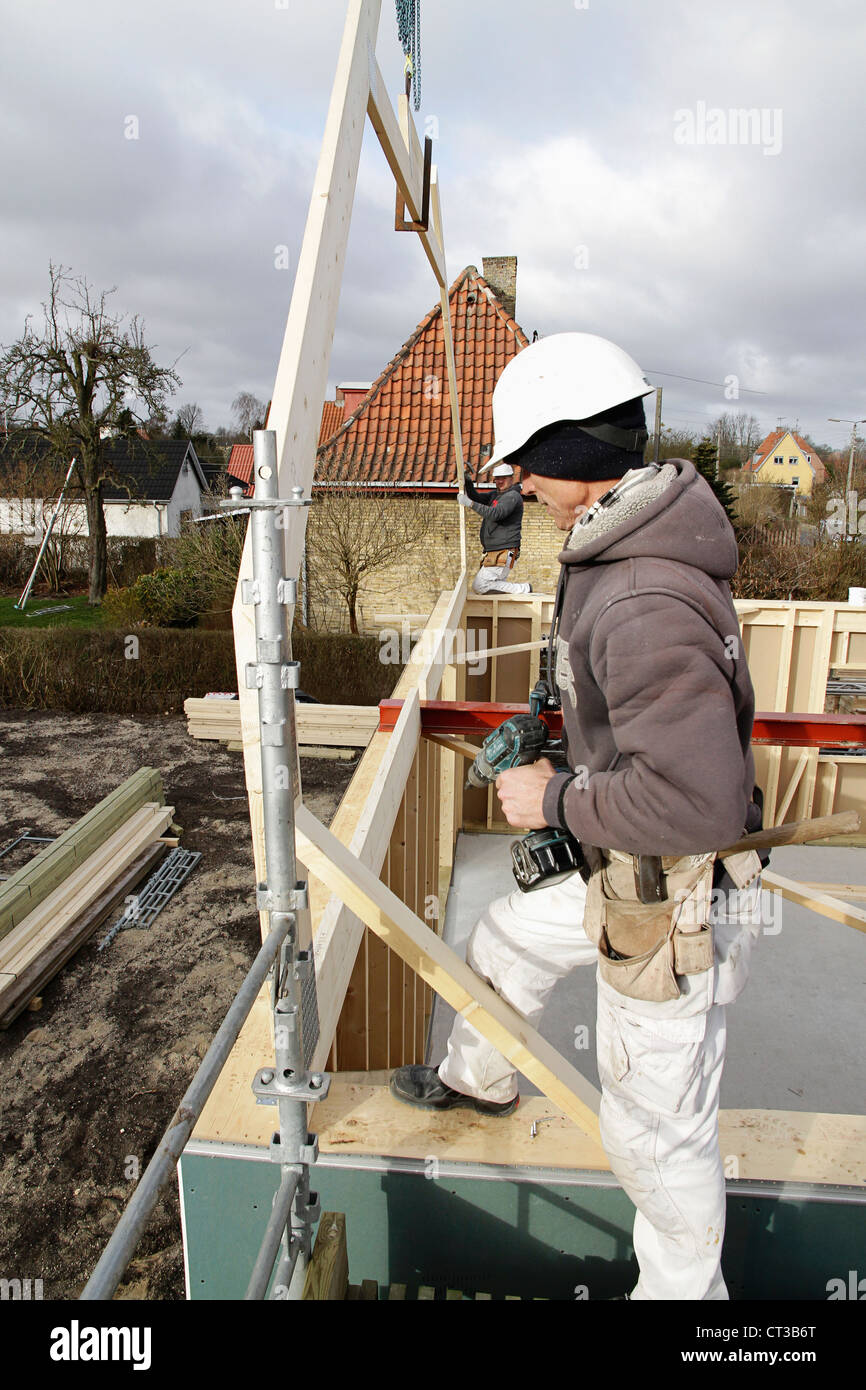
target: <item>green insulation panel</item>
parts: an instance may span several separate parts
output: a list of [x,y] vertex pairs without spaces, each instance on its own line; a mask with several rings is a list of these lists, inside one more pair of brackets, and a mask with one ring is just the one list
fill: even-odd
[[[350,1281],[376,1280],[382,1290],[395,1283],[406,1284],[406,1298],[416,1298],[419,1285],[491,1294],[495,1297],[604,1300],[632,1288],[637,1272],[631,1237],[634,1208],[619,1187],[592,1174],[562,1174],[559,1170],[498,1168],[389,1159],[345,1159],[327,1155],[314,1168],[310,1183],[320,1196],[321,1209],[346,1213]],[[861,1190],[802,1187],[781,1193],[773,1184],[730,1184],[723,1268],[732,1299],[826,1300],[828,1282],[861,1267],[866,1237],[866,1195]],[[259,1148],[193,1144],[184,1152],[180,1170],[188,1296],[196,1300],[242,1299],[268,1218],[280,1171]]]

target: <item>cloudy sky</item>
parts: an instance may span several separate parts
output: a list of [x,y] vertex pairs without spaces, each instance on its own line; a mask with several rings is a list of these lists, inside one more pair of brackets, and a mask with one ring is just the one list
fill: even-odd
[[[826,417],[866,417],[863,320],[864,178],[866,8],[857,0],[577,0],[424,0],[422,7],[422,106],[416,122],[438,132],[433,154],[440,170],[449,278],[488,255],[519,256],[517,318],[529,335],[579,329],[608,336],[630,351],[664,392],[664,423],[699,430],[725,410],[747,410],[769,430],[779,419],[839,448],[851,432]],[[2,0],[0,342],[11,342],[46,294],[49,260],[69,266],[101,289],[116,286],[115,307],[143,317],[160,363],[177,362],[184,383],[173,402],[198,401],[210,429],[230,422],[231,401],[240,389],[270,397],[346,9],[346,0]],[[439,296],[416,236],[393,233],[394,184],[371,129],[367,128],[329,382],[372,380]],[[393,0],[383,0],[377,58],[393,95],[403,82]],[[728,115],[744,108],[761,113],[753,129],[741,133]],[[277,246],[288,247],[288,269],[274,268]]]

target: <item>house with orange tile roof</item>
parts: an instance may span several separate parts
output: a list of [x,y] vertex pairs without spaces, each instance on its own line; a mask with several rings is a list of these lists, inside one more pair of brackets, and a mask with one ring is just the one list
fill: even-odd
[[[364,490],[410,491],[431,496],[456,496],[458,489],[441,307],[436,303],[371,384],[345,383],[338,389],[336,402],[325,402],[315,481],[322,487],[334,481]],[[466,461],[477,470],[493,450],[492,390],[503,368],[530,341],[514,317],[516,302],[516,257],[484,258],[484,276],[472,264],[466,267],[450,287],[449,296],[463,448]]]
[[[383,496],[396,506],[403,499],[423,499],[430,516],[427,539],[402,562],[385,572],[367,574],[360,599],[361,627],[376,631],[384,614],[403,613],[421,621],[432,609],[441,591],[456,584],[460,567],[458,487],[441,307],[437,302],[373,381],[343,381],[322,410],[312,508],[307,531],[310,603],[317,626],[343,626],[343,604],[325,583],[316,584],[316,495],[334,487],[346,492],[350,506],[382,509]],[[503,368],[530,340],[516,319],[517,257],[483,257],[483,275],[474,264],[466,266],[448,289],[464,459],[476,471],[489,458],[493,447],[492,391]],[[545,509],[530,501],[524,511],[519,578],[529,580],[537,592],[555,590],[561,539]],[[252,488],[253,446],[234,445],[227,468],[230,483],[240,482],[248,496]],[[480,562],[478,533],[471,525],[467,537],[470,570]]]
[[749,481],[765,484],[792,487],[801,495],[810,495],[815,483],[825,481],[826,470],[822,461],[811,445],[793,431],[779,428],[769,434],[749,461],[744,465],[743,474]]

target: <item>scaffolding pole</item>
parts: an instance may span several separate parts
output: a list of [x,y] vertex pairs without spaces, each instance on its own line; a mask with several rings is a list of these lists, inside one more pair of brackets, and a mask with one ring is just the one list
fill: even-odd
[[[275,430],[254,431],[254,497],[250,502],[253,579],[242,581],[242,602],[254,606],[256,660],[245,667],[245,685],[258,690],[258,701],[266,882],[258,885],[257,906],[267,913],[271,931],[288,924],[272,988],[276,1066],[258,1070],[252,1087],[260,1103],[277,1104],[280,1130],[272,1138],[268,1156],[281,1167],[281,1181],[266,1235],[245,1295],[249,1300],[265,1296],[276,1256],[281,1252],[270,1298],[301,1299],[314,1226],[319,1214],[318,1196],[310,1191],[309,1168],[318,1156],[316,1136],[307,1131],[307,1103],[327,1095],[328,1078],[305,1070],[305,1032],[318,1031],[314,991],[304,988],[314,977],[313,950],[298,950],[297,916],[308,907],[307,885],[297,880],[294,808],[297,791],[297,743],[294,692],[299,682],[299,664],[291,655],[291,620],[297,597],[297,579],[283,577],[284,541],[289,508],[310,505],[298,486],[290,499],[279,499]],[[237,506],[242,499],[236,497],[225,506]]]
[[47,548],[68,485],[76,462],[75,456],[71,461],[60,493],[51,516],[30,575],[24,590],[18,602],[14,605],[17,610],[23,611],[27,602],[43,556]]

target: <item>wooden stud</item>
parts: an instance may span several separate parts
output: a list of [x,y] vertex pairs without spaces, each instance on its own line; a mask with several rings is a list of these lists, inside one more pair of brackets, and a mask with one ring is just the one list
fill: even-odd
[[827,893],[818,891],[808,886],[770,871],[765,871],[762,875],[761,882],[763,887],[780,894],[784,897],[831,919],[852,927],[861,932],[866,932],[866,909],[857,908],[838,899]]

